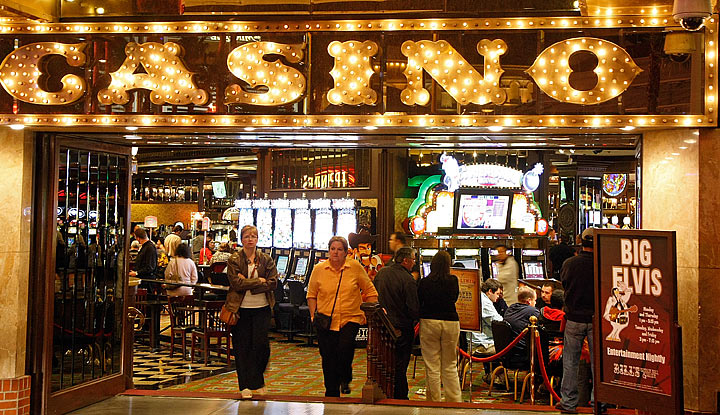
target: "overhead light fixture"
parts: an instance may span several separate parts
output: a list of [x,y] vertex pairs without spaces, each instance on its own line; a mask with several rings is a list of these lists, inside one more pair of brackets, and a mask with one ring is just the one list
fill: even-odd
[[503,130],[504,128],[501,126],[489,126],[488,129],[489,130],[493,132],[498,132]]
[[366,130],[376,130],[379,128],[376,126],[364,126],[363,128]]
[[23,130],[25,127],[25,125],[23,124],[12,124],[8,126],[13,130]]
[[247,131],[255,131],[256,128],[254,127],[245,127],[244,130]]
[[142,139],[142,137],[138,135],[134,134],[130,134],[132,135],[124,135],[124,138],[130,140],[138,140]]
[[134,131],[138,130],[138,127],[136,126],[128,126],[124,128],[129,131]]
[[100,15],[104,14],[105,13],[105,9],[103,7],[99,7],[95,9],[96,13]]
[[628,125],[629,126],[625,126],[620,129],[626,131],[631,131],[635,129],[636,127]]
[[131,147],[131,153],[134,158],[137,155],[139,148],[135,146]]

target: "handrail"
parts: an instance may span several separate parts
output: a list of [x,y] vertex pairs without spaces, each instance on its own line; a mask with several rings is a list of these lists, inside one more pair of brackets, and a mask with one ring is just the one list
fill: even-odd
[[401,334],[390,321],[384,309],[377,303],[362,303],[361,310],[365,313],[368,326],[367,355],[367,380],[363,388],[362,399],[363,403],[373,403],[378,400],[393,396],[395,380],[395,349],[397,340]]

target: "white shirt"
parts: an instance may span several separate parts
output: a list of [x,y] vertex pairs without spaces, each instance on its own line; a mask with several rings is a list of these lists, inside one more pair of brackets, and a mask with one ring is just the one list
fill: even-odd
[[494,345],[494,341],[492,335],[492,321],[502,321],[503,319],[496,310],[493,303],[484,292],[481,295],[481,299],[482,311],[480,325],[481,323],[480,332],[472,332],[474,344],[479,344],[486,348]]
[[497,279],[503,286],[503,298],[508,306],[518,302],[517,294],[518,286],[518,279],[519,267],[513,256],[508,256],[504,264],[496,262],[498,271]]
[[[188,258],[173,257],[165,270],[165,278],[169,280],[193,284],[197,284],[198,276],[196,266],[193,260]],[[166,290],[169,296],[177,296],[192,295],[193,291],[192,287],[182,286],[174,286],[168,285],[167,290]]]
[[[261,308],[269,305],[267,298],[265,293],[253,294],[248,290],[243,298],[240,308]],[[248,266],[248,278],[251,278],[250,275],[257,279],[256,264],[253,263]]]

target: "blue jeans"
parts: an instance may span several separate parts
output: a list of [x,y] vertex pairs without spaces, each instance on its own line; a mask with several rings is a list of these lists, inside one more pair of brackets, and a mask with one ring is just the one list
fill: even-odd
[[[562,406],[567,409],[575,409],[578,405],[578,369],[583,343],[583,341],[587,336],[591,361],[591,374],[594,368],[592,323],[580,323],[567,320],[565,328],[564,335],[563,360],[563,375],[561,389]],[[593,399],[593,394],[591,391],[591,402]]]

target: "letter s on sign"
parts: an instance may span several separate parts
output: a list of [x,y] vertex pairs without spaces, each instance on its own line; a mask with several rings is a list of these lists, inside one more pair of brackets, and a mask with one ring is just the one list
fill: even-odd
[[[585,105],[602,103],[618,96],[627,89],[636,76],[642,71],[635,63],[630,55],[619,46],[606,40],[588,37],[580,37],[557,42],[544,50],[536,59],[532,66],[526,71],[535,81],[541,90],[552,98],[562,102]],[[587,51],[592,53],[598,58],[598,66],[593,70],[597,76],[598,81],[594,88],[587,90],[578,90],[571,87],[569,81],[572,71],[569,62],[571,55],[579,51]]]

